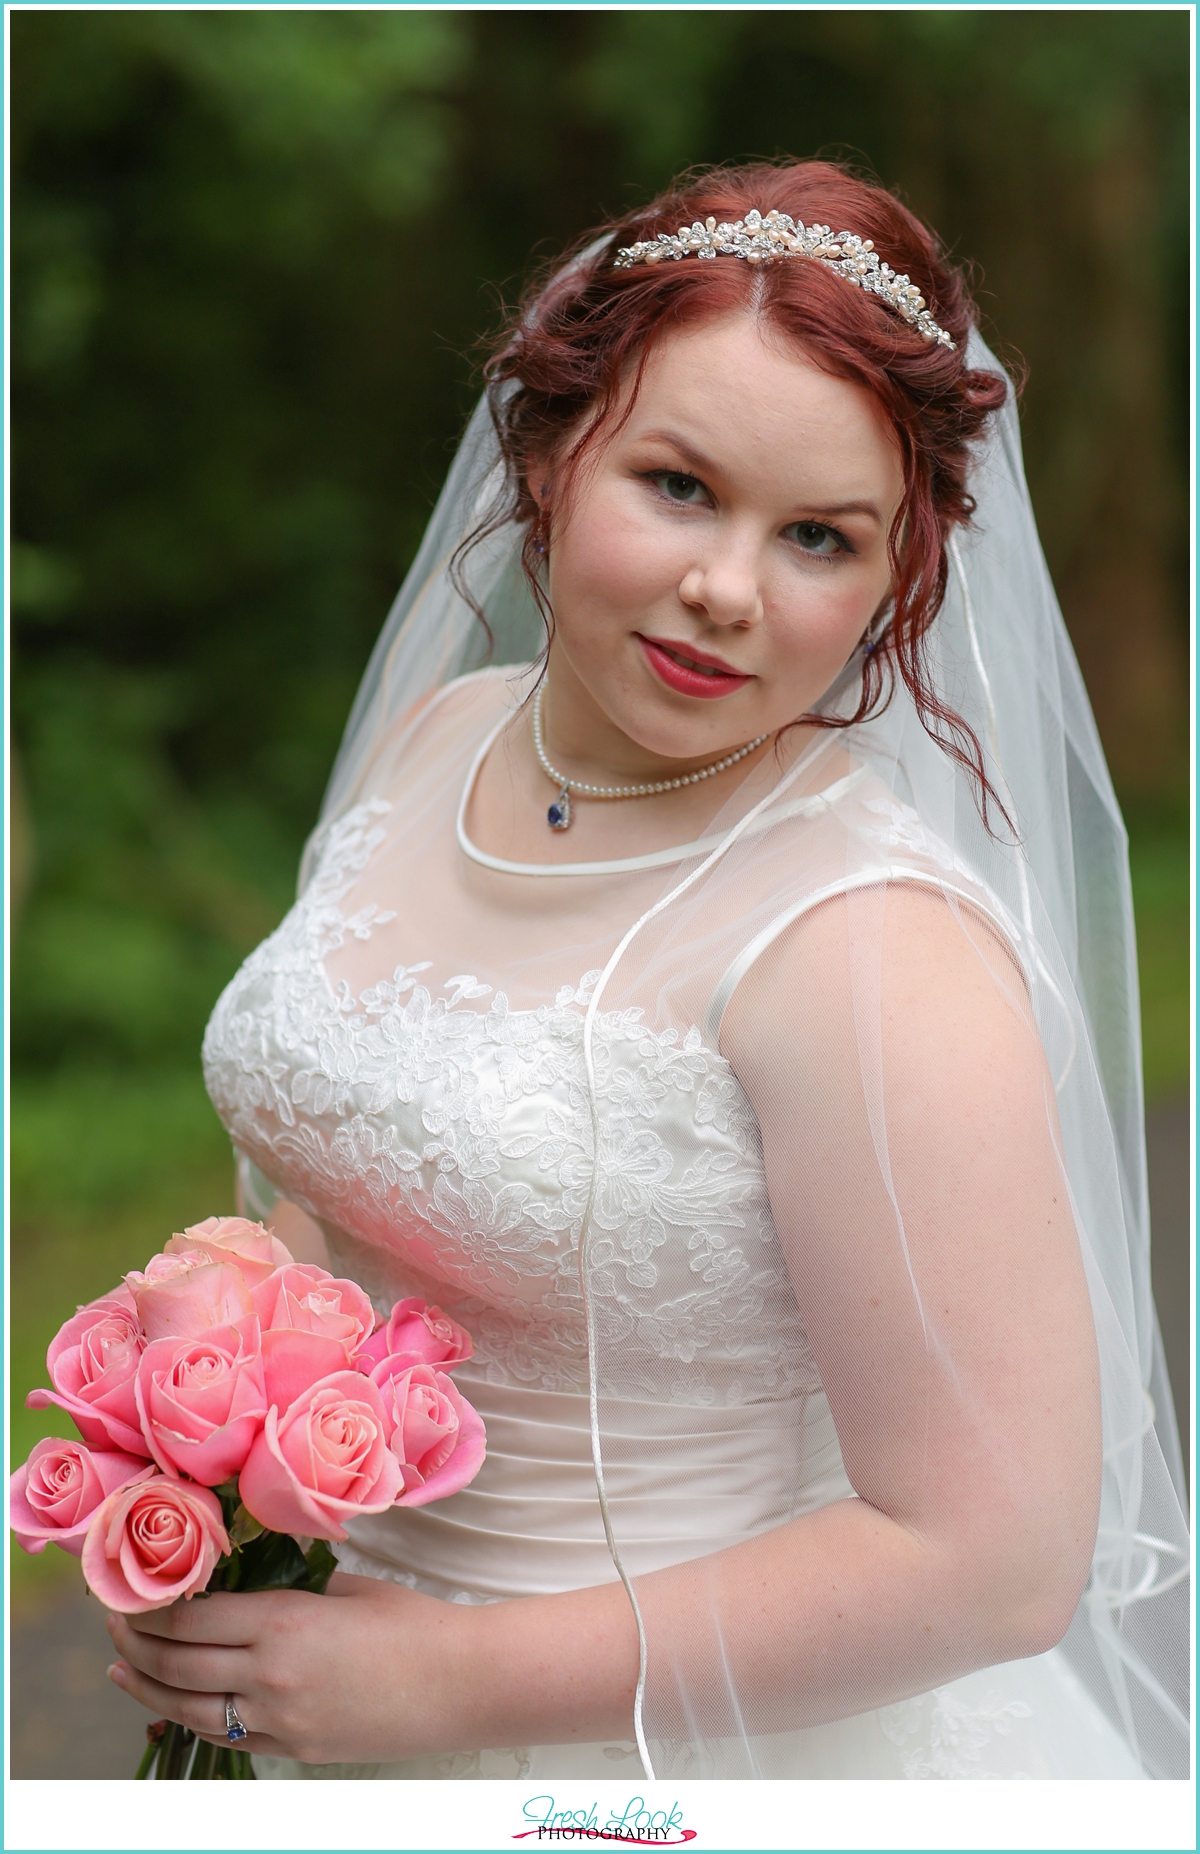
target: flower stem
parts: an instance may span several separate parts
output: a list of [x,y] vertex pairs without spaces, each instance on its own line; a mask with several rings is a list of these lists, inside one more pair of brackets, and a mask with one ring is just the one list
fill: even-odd
[[220,1754],[220,1749],[204,1740],[197,1742],[196,1750],[188,1776],[189,1780],[214,1780],[218,1774],[215,1767]]
[[158,1773],[161,1780],[185,1780],[189,1755],[196,1741],[193,1734],[187,1729],[173,1722],[168,1722],[163,1735]]
[[135,1780],[148,1780],[160,1750],[160,1743],[151,1740],[147,1746],[135,1775]]

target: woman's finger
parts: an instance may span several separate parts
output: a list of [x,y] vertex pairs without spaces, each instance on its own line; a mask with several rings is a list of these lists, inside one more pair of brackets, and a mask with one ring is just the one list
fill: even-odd
[[168,1639],[141,1632],[130,1625],[130,1618],[115,1615],[109,1618],[108,1627],[116,1650],[138,1671],[166,1687],[188,1691],[222,1694],[248,1688],[250,1655],[245,1649],[203,1645]]
[[[159,1683],[122,1659],[109,1669],[109,1678],[139,1703],[157,1715],[184,1726],[198,1735],[228,1743],[225,1734],[225,1695],[183,1690]],[[252,1703],[235,1694],[235,1704],[239,1714],[249,1731],[254,1712]],[[250,1740],[240,1740],[238,1749],[255,1749]]]
[[258,1607],[265,1593],[245,1594],[216,1593],[210,1596],[181,1599],[166,1607],[138,1613],[124,1618],[138,1633],[184,1642],[218,1644],[234,1647],[247,1647],[257,1639],[263,1611]]

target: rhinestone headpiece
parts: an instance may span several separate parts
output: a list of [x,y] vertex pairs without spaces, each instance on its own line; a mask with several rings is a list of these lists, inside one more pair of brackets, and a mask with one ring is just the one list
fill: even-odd
[[817,224],[808,226],[774,210],[764,215],[753,209],[740,221],[720,224],[710,215],[706,221],[620,249],[614,262],[615,269],[693,256],[708,260],[723,255],[739,257],[751,263],[794,255],[816,259],[852,284],[875,295],[927,338],[953,350],[956,342],[933,320],[917,287],[880,260],[871,242],[848,232],[831,233],[830,227]]

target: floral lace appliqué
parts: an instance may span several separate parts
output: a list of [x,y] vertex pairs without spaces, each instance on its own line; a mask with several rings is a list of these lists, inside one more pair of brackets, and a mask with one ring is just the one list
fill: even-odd
[[900,1750],[904,1778],[918,1780],[953,1780],[1022,1779],[1026,1773],[1007,1768],[989,1768],[988,1752],[997,1748],[996,1741],[1010,1739],[1016,1722],[1032,1716],[1030,1705],[1018,1700],[1002,1702],[996,1693],[987,1694],[981,1706],[972,1707],[951,1688],[940,1688],[929,1694],[881,1709],[878,1715],[883,1734]]
[[216,1006],[203,1049],[208,1090],[235,1143],[277,1188],[356,1243],[356,1273],[370,1255],[381,1301],[400,1292],[426,1292],[473,1331],[479,1363],[499,1381],[578,1391],[587,1388],[587,1346],[577,1255],[594,1172],[588,1255],[608,1339],[619,1343],[625,1385],[666,1400],[705,1404],[789,1396],[816,1384],[770,1213],[757,1123],[733,1072],[696,1029],[654,1031],[636,1010],[597,1012],[592,1030],[600,1145],[595,1149],[583,1049],[584,1019],[599,972],[560,988],[552,1004],[519,1010],[476,973],[457,973],[438,984],[427,958],[404,965],[357,995],[345,980],[332,987],[322,962],[330,952],[395,917],[369,905],[345,918],[340,904],[384,838],[389,805],[373,799],[340,818],[320,844],[315,876],[279,929],[247,961]]

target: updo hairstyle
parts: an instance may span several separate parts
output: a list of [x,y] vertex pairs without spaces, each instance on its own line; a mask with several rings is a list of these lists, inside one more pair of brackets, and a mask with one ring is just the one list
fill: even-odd
[[[615,434],[636,398],[649,354],[660,335],[742,312],[753,316],[790,342],[818,367],[872,392],[894,430],[903,463],[904,493],[887,540],[894,596],[882,633],[861,650],[861,696],[852,714],[811,713],[795,719],[827,728],[857,725],[888,705],[898,672],[928,733],[968,772],[986,818],[989,800],[1004,812],[986,778],[981,748],[971,728],[936,694],[921,645],[941,606],[947,583],[946,539],[955,525],[968,523],[975,505],[965,486],[970,444],[1010,389],[1002,375],[968,368],[965,347],[977,314],[962,275],[947,263],[935,237],[893,195],[831,162],[807,161],[719,168],[680,181],[647,206],[581,237],[571,253],[530,286],[484,368],[506,477],[499,498],[460,550],[456,566],[477,542],[511,520],[526,526],[521,564],[551,633],[554,621],[541,577],[553,520],[567,509],[581,465],[596,443]],[[755,264],[728,255],[613,268],[617,250],[713,217],[720,223],[741,221],[753,207],[872,239],[881,259],[916,283],[935,319],[956,342],[953,351],[929,339],[878,300],[810,258],[784,257]],[[537,457],[552,459],[549,497],[540,507],[528,489],[527,473]],[[631,376],[634,390],[622,406],[622,388]]]

